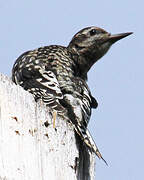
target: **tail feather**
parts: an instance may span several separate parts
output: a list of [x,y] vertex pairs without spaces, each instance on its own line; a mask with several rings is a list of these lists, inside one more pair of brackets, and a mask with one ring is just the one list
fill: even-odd
[[87,128],[85,132],[82,131],[80,127],[78,128],[79,127],[75,128],[77,133],[78,133],[81,138],[83,141],[90,149],[91,150],[96,154],[98,158],[103,160],[104,161],[106,165],[108,165],[106,161],[102,156],[100,152],[93,139],[88,129]]

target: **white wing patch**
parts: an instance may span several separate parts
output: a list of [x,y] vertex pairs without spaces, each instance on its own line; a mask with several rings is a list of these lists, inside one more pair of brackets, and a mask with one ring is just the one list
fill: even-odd
[[60,89],[59,84],[55,75],[52,71],[46,71],[42,69],[40,69],[39,72],[41,75],[41,77],[35,80],[38,82],[42,84],[46,89],[45,88],[45,93],[47,93],[50,91],[48,90],[55,92],[51,94],[50,92],[49,96],[54,96],[59,99],[62,99],[63,97],[62,93]]

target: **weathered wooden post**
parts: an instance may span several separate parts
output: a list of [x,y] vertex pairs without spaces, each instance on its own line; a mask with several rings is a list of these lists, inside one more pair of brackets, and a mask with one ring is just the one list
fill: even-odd
[[3,75],[0,75],[0,180],[94,180],[94,163],[95,155],[85,151],[84,152],[80,152],[83,147],[77,144],[75,134],[72,126],[63,119],[57,116],[56,125],[56,129],[53,128],[52,118],[51,114],[49,110],[41,101],[36,103],[32,95],[24,90],[19,86],[17,86],[7,77]]

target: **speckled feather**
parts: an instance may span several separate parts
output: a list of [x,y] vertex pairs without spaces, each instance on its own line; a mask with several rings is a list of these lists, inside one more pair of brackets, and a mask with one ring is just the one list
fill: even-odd
[[76,68],[75,61],[72,57],[72,54],[68,51],[66,47],[58,46],[45,46],[32,51],[29,51],[21,55],[14,64],[13,71],[12,79],[16,84],[20,84],[24,89],[28,91],[34,95],[36,100],[40,98],[48,105],[53,109],[57,110],[60,114],[64,109],[60,103],[63,99],[63,95],[68,94],[73,94],[74,97],[78,97],[82,101],[84,102],[83,107],[83,114],[85,122],[85,127],[87,126],[91,113],[91,107],[97,108],[97,104],[96,100],[92,97],[89,89],[85,81],[81,78],[75,77],[76,72]]
[[87,135],[85,134],[87,127],[91,114],[91,108],[97,108],[97,101],[93,98],[87,85],[85,81],[81,78],[76,76],[77,74],[77,65],[74,58],[77,57],[71,53],[66,47],[58,46],[46,46],[30,51],[26,52],[19,57],[16,61],[13,67],[12,75],[12,79],[15,83],[20,85],[26,90],[33,94],[36,100],[40,98],[52,109],[56,111],[61,114],[65,112],[68,112],[69,117],[71,121],[74,126],[76,131],[80,136],[85,135],[81,138],[86,142],[89,147],[92,143],[88,141]]
[[86,83],[87,73],[95,62],[103,56],[108,50],[112,44],[118,40],[124,38],[132,33],[125,33],[112,36],[111,34],[100,28],[94,27],[87,27],[77,33],[72,39],[68,46],[68,47],[59,46],[55,45],[42,47],[25,53],[20,56],[16,61],[13,67],[12,74],[12,79],[15,83],[20,85],[26,90],[33,94],[36,100],[40,98],[53,110],[55,110],[60,114],[66,113],[74,127],[76,131],[82,140],[91,150],[95,152],[98,157],[103,159],[87,128],[88,123],[91,115],[91,109],[97,107],[97,101],[93,98],[89,89]]

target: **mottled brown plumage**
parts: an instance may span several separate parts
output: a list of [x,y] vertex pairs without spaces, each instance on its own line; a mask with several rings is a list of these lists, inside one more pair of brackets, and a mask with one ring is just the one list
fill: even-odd
[[69,47],[58,46],[54,45],[42,47],[25,53],[20,56],[16,61],[13,67],[12,74],[12,79],[15,83],[20,85],[26,90],[33,94],[36,100],[40,98],[53,110],[57,111],[60,114],[66,113],[74,127],[76,131],[84,143],[93,151],[94,151],[99,158],[103,158],[102,157],[87,128],[88,123],[91,115],[91,109],[97,107],[97,102],[91,93],[86,83],[87,77],[87,73],[95,62],[103,56],[108,50],[112,44],[118,40],[124,38],[132,33],[125,33],[116,35],[112,35],[104,30],[100,28],[94,27],[88,27],[78,32],[72,39],[68,46]]

